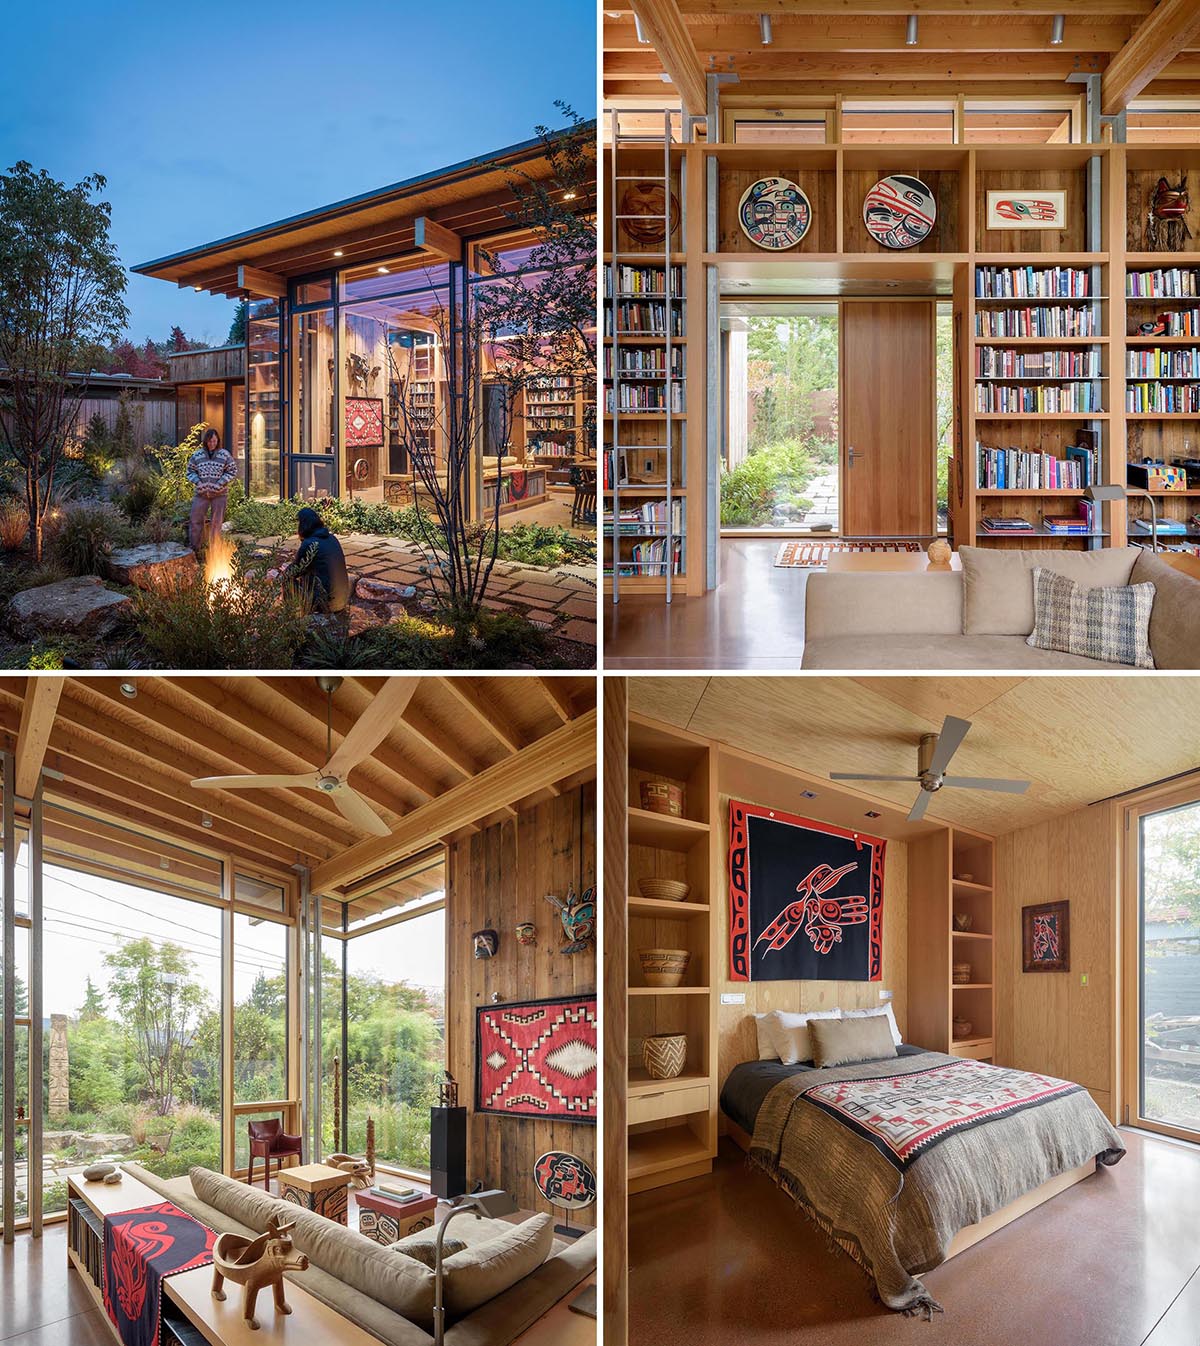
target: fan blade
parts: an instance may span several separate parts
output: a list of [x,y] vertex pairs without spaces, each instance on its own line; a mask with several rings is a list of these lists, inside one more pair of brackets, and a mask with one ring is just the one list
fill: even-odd
[[1025,793],[1031,782],[1018,780],[944,776],[943,786],[1003,792],[1018,794]]
[[904,782],[913,783],[919,781],[921,777],[908,775],[904,776],[894,775],[873,775],[853,773],[830,773],[830,780],[850,780],[896,782]]
[[333,790],[328,792],[331,799],[344,818],[356,829],[379,836],[387,836],[390,832],[389,827],[367,802],[352,788],[343,783]]
[[326,773],[344,779],[359,762],[368,757],[387,735],[402,715],[419,684],[419,678],[397,676],[388,678],[369,706],[350,729],[325,766]]
[[922,819],[932,798],[932,792],[921,790],[908,815],[908,821],[914,822]]
[[304,787],[315,788],[317,773],[313,771],[302,775],[240,775],[192,779],[191,786],[201,789],[235,789]]
[[930,764],[930,771],[936,775],[942,775],[971,727],[971,722],[951,716],[946,716]]

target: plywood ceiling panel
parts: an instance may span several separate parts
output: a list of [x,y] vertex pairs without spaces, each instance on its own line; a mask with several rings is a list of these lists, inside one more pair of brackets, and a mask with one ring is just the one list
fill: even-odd
[[[1031,780],[1024,796],[946,788],[932,802],[927,816],[999,835],[1176,773],[1200,768],[1200,735],[1191,731],[1200,702],[1200,678],[1059,676],[1051,678],[831,678],[821,677],[729,678],[630,678],[630,709],[824,778],[832,771],[915,773],[917,744],[922,733],[937,732],[947,713],[972,720],[972,730],[954,758],[954,774]],[[906,806],[916,798],[915,783],[863,784],[862,789],[885,803]]]

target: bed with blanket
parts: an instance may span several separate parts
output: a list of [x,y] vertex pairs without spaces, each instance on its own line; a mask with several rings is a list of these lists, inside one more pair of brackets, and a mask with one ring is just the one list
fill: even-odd
[[1094,1171],[1096,1163],[1114,1165],[1126,1152],[1119,1136],[1082,1085],[892,1042],[885,1031],[875,1057],[823,1064],[820,1049],[807,1061],[764,1059],[735,1066],[723,1085],[720,1102],[732,1135],[748,1152],[751,1163],[787,1192],[806,1214],[873,1277],[880,1300],[892,1310],[927,1314],[939,1308],[918,1278],[959,1251]]

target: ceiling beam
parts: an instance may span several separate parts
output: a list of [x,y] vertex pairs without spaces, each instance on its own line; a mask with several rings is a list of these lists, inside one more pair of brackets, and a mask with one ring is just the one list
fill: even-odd
[[238,288],[246,291],[248,295],[271,298],[283,298],[288,295],[287,281],[279,275],[250,266],[239,264],[237,271]]
[[707,109],[706,82],[703,67],[681,15],[677,0],[631,0],[632,6],[640,21],[645,35],[656,53],[662,67],[679,93],[685,111],[694,116],[704,116]]
[[560,720],[565,723],[574,718],[573,702],[570,690],[559,677],[538,677],[533,680]]
[[414,221],[414,243],[416,248],[437,258],[457,262],[461,261],[463,256],[463,241],[459,235],[429,217],[421,216]]
[[24,799],[32,799],[36,791],[65,679],[54,676],[31,676],[26,679],[15,753],[15,791],[17,796]]
[[1174,61],[1200,31],[1200,4],[1195,0],[1160,0],[1159,4],[1110,62],[1102,82],[1102,112],[1107,115],[1117,115]]
[[[1146,15],[1153,7],[1154,0],[803,0],[804,12],[810,15],[920,15],[976,16],[993,15],[1079,15],[1091,20],[1100,16]],[[679,11],[685,15],[702,15],[719,18],[725,15],[766,13],[783,17],[794,15],[797,8],[796,0],[677,0]]]
[[458,827],[551,784],[595,762],[596,713],[594,709],[515,754],[504,759],[406,816],[390,835],[357,844],[317,866],[311,874],[311,889],[325,895],[350,881],[434,843]]
[[[894,95],[915,99],[955,98],[963,92],[962,84],[949,80],[867,79],[863,78],[832,80],[818,78],[803,79],[778,78],[770,80],[755,80],[751,89],[742,91],[775,99],[821,96],[833,100],[837,95],[854,98],[877,98]],[[1015,97],[1057,99],[1064,98],[1064,84],[1060,81],[1022,79],[1016,69],[1008,80],[997,76],[990,80],[973,83],[969,91],[970,97],[1011,99]],[[609,99],[654,99],[656,108],[662,106],[664,85],[647,75],[611,77],[606,71],[604,91]],[[1174,96],[1184,85],[1161,89],[1162,93]],[[1183,96],[1200,95],[1200,89],[1188,85]]]
[[[1103,68],[1102,59],[1094,54],[1060,54],[1052,49],[1041,53],[1022,55],[1018,72],[1009,54],[995,51],[948,55],[926,53],[910,48],[900,53],[809,53],[802,51],[780,51],[759,45],[742,55],[731,58],[722,66],[737,73],[741,81],[740,92],[749,92],[747,82],[773,78],[807,79],[824,83],[841,79],[893,81],[897,80],[934,78],[956,83],[1002,79],[1006,74],[1022,79],[1065,80],[1068,75],[1100,73]],[[660,67],[657,53],[645,48],[638,52],[615,52],[605,59],[605,75],[610,78],[656,76]]]
[[526,745],[523,738],[506,716],[500,712],[493,699],[486,699],[469,679],[457,676],[440,678],[441,684],[477,724],[503,745],[506,752],[511,753],[519,752]]

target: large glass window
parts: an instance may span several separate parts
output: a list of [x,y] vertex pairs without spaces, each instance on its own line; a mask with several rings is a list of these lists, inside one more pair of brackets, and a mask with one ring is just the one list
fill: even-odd
[[332,307],[293,314],[292,322],[292,440],[291,493],[306,499],[336,494],[335,389],[334,319]]
[[247,328],[248,350],[247,383],[248,430],[248,492],[253,498],[278,499],[280,494],[280,464],[282,401],[280,364],[281,352],[280,303],[276,300],[255,300],[249,306]]

